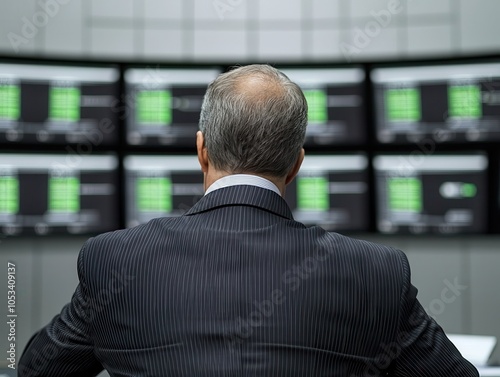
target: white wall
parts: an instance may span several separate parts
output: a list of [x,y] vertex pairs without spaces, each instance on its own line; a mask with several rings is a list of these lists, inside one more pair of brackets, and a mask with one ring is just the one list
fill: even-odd
[[[302,61],[361,59],[367,60],[437,55],[442,56],[499,52],[500,23],[498,19],[500,4],[497,0],[77,0],[2,0],[0,16],[0,53],[12,55],[38,55],[118,59],[184,61],[224,60],[228,62],[297,60]],[[368,35],[362,37],[360,31],[367,29]],[[350,52],[343,53],[342,46]]]

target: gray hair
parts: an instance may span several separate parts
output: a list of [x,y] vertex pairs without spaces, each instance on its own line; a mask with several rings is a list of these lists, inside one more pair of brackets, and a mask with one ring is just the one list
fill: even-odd
[[199,127],[204,136],[209,159],[216,169],[234,174],[241,173],[250,173],[268,175],[275,177],[284,177],[291,171],[304,144],[308,107],[302,90],[284,74],[269,65],[248,65],[222,74],[208,86],[201,111]]

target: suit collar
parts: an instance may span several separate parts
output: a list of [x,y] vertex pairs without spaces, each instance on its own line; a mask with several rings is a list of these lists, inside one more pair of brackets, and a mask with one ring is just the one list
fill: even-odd
[[239,185],[218,189],[209,193],[199,200],[186,214],[188,216],[214,209],[219,207],[234,206],[251,206],[263,209],[285,218],[293,219],[291,211],[284,199],[273,191],[255,186],[245,185]]

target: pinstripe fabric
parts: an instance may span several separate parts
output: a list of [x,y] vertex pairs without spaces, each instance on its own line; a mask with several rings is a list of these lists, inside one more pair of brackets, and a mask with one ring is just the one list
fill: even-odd
[[384,375],[407,376],[478,376],[477,371],[463,359],[435,322],[426,315],[416,298],[416,289],[410,284],[410,271],[406,257],[402,252],[388,247],[329,233],[318,227],[307,228],[293,220],[286,202],[274,192],[253,186],[236,186],[216,190],[203,198],[183,217],[156,219],[145,225],[101,235],[85,242],[78,259],[79,285],[71,301],[53,321],[32,338],[20,361],[19,376],[92,376],[105,367],[112,376],[274,376],[371,376]]

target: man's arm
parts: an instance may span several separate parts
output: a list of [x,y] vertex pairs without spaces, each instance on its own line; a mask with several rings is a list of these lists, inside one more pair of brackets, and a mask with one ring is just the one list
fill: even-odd
[[91,314],[90,300],[85,280],[83,261],[85,249],[85,244],[78,257],[78,274],[80,282],[71,300],[50,323],[31,338],[22,355],[18,367],[18,377],[48,376],[55,377],[83,376],[87,377],[95,376],[104,369],[95,356],[92,342],[89,333]]
[[437,324],[435,320],[429,317],[417,299],[417,290],[411,283],[411,275],[408,261],[404,253],[400,252],[403,264],[405,280],[402,295],[402,310],[397,342],[399,346],[398,353],[393,369],[396,376],[443,377],[475,377],[479,376],[475,367],[462,357],[460,353],[446,336],[442,328]]

